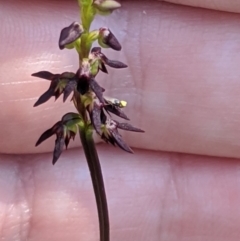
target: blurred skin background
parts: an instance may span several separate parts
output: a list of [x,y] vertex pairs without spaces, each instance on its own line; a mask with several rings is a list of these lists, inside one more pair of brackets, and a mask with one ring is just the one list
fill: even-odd
[[[130,117],[132,124],[145,130],[146,134],[123,133],[123,137],[129,145],[133,147],[135,154],[131,155],[109,145],[99,143],[98,148],[105,182],[109,208],[111,231],[111,240],[188,241],[225,241],[240,240],[240,160],[240,67],[240,36],[239,25],[240,0],[207,0],[178,0],[169,2],[157,1],[122,1],[123,8],[106,18],[98,17],[92,28],[108,26],[120,41],[123,47],[121,52],[103,50],[109,58],[116,59],[128,64],[129,68],[117,71],[109,69],[109,75],[99,75],[98,80],[107,91],[108,95],[127,100],[128,105],[124,112]],[[77,54],[73,51],[60,51],[57,44],[60,30],[74,21],[79,21],[79,13],[76,1],[60,1],[13,0],[0,2],[1,39],[0,52],[0,138],[0,236],[2,240],[36,241],[69,240],[84,240],[93,241],[98,239],[98,222],[95,201],[90,177],[85,158],[81,148],[77,137],[69,150],[63,153],[54,168],[51,163],[54,137],[35,149],[34,144],[42,132],[49,128],[67,112],[75,110],[69,100],[64,105],[60,99],[55,103],[53,99],[36,108],[32,107],[36,100],[48,87],[49,82],[31,77],[32,73],[44,70],[59,73],[66,71],[76,71],[78,64]]]

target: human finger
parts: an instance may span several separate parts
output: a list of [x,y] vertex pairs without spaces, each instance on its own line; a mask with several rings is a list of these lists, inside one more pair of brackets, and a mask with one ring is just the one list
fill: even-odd
[[[132,2],[125,2],[122,11],[111,16],[110,28],[118,30],[116,34],[123,44],[123,50],[120,54],[107,51],[110,57],[120,59],[129,65],[129,69],[118,72],[110,72],[109,76],[102,76],[98,79],[110,95],[127,100],[129,104],[126,112],[131,118],[132,123],[146,131],[140,138],[128,133],[123,136],[131,146],[149,149],[235,157],[240,157],[239,127],[238,122],[240,111],[236,101],[239,95],[239,80],[238,56],[239,36],[238,25],[239,19],[238,15],[183,7],[155,2],[150,3],[140,2],[136,5]],[[60,119],[63,114],[73,110],[71,103],[66,104],[49,102],[37,108],[31,108],[39,95],[46,90],[48,83],[31,77],[31,73],[46,69],[56,72],[63,70],[75,71],[78,65],[75,53],[68,51],[61,52],[57,49],[56,44],[61,27],[66,25],[74,16],[78,17],[78,11],[75,5],[64,1],[59,4],[52,2],[32,3],[25,7],[26,1],[17,9],[19,15],[13,15],[12,1],[4,3],[2,35],[5,39],[1,48],[2,56],[7,56],[0,67],[2,75],[1,92],[2,99],[1,106],[1,125],[5,127],[1,129],[1,152],[14,153],[25,153],[52,150],[51,139],[36,150],[34,143],[41,133]],[[99,18],[97,25],[101,26],[107,24],[103,19]],[[20,47],[14,46],[14,53],[12,47],[16,38]],[[48,15],[47,10],[52,8],[57,11]],[[9,30],[12,25],[16,23],[15,32]],[[38,28],[34,28],[34,22],[39,22]],[[66,14],[57,14],[61,11]],[[21,3],[17,0],[15,4]]]
[[204,8],[221,11],[226,11],[235,13],[239,13],[240,11],[240,1],[238,0],[163,0],[166,2],[174,3],[184,5],[196,7]]
[[[135,155],[130,155],[113,148],[107,148],[102,144],[98,148],[101,161],[109,207],[111,240],[129,240],[174,241],[198,240],[225,241],[235,241],[240,239],[239,227],[240,223],[239,212],[239,164],[239,160],[198,156],[172,153],[165,153],[135,150]],[[51,166],[51,154],[13,156],[1,155],[0,168],[1,177],[0,182],[0,224],[1,230],[0,235],[2,239],[11,240],[15,239],[36,241],[41,240],[95,240],[99,237],[97,213],[90,177],[83,152],[79,148],[65,152],[55,166]]]

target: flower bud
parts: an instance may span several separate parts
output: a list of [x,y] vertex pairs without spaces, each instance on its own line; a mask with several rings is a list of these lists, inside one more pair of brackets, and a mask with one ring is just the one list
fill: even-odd
[[127,65],[119,61],[115,60],[111,60],[106,57],[101,51],[101,48],[99,47],[93,47],[89,56],[90,60],[91,58],[92,66],[94,67],[92,72],[95,73],[94,76],[97,74],[99,69],[103,72],[106,73],[108,73],[107,69],[105,65],[105,64],[111,67],[119,69],[128,67]]
[[117,39],[113,34],[108,28],[100,28],[99,30],[99,34],[98,41],[99,45],[104,48],[109,48],[109,47],[117,51],[119,51],[121,50],[121,46]]
[[83,29],[82,25],[81,25],[77,22],[73,22],[71,25],[63,29],[62,30],[60,34],[59,43],[59,47],[61,50],[65,48],[65,47],[72,48],[75,46],[73,45],[69,45],[71,44],[79,38],[82,34],[84,30]]

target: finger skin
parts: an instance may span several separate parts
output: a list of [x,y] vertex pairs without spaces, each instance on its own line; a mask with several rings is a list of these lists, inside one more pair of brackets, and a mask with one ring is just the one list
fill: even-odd
[[[197,241],[201,240],[218,241],[236,241],[240,239],[239,227],[240,223],[240,191],[239,172],[240,164],[239,160],[206,157],[135,150],[135,155],[130,155],[112,147],[106,148],[106,145],[100,145],[98,149],[102,165],[109,207],[111,240],[167,241]],[[0,198],[0,239],[11,240],[51,241],[56,240],[84,240],[93,241],[98,239],[98,223],[96,207],[89,173],[83,152],[78,149],[65,152],[55,166],[51,166],[51,154],[43,154],[35,157],[30,155],[13,157],[1,154],[0,161]]]
[[[239,23],[240,17],[235,14],[225,13],[187,7],[181,7],[154,1],[150,3],[140,2],[136,5],[133,1],[124,3],[123,9],[108,18],[112,20],[107,22],[101,17],[94,27],[108,24],[124,47],[122,52],[105,51],[109,58],[120,60],[128,64],[129,69],[110,71],[108,76],[102,74],[98,79],[101,85],[107,90],[105,94],[129,101],[125,112],[131,119],[131,123],[135,126],[145,130],[146,134],[126,133],[122,132],[124,138],[131,146],[155,150],[160,150],[220,156],[240,157],[240,108],[238,104],[240,85],[239,79],[240,75],[238,64],[240,60],[239,52],[240,40]],[[41,134],[59,120],[64,113],[74,110],[71,103],[62,104],[60,100],[55,103],[51,101],[37,108],[32,107],[37,98],[47,89],[49,82],[31,77],[31,73],[43,70],[47,70],[56,73],[63,71],[75,71],[78,65],[76,54],[72,51],[60,51],[57,47],[59,31],[62,27],[67,26],[72,19],[78,19],[76,4],[64,1],[60,3],[47,1],[38,4],[18,1],[3,2],[0,17],[3,23],[0,33],[3,38],[1,49],[0,62],[5,64],[0,66],[1,80],[0,96],[1,96],[0,108],[3,113],[0,117],[1,128],[0,133],[1,138],[0,152],[7,153],[27,153],[53,151],[54,138],[36,148],[34,146],[35,142]],[[56,10],[49,14],[49,9]],[[14,43],[18,38],[18,46]],[[13,26],[15,31],[10,31]]]
[[226,11],[230,12],[239,13],[240,11],[240,1],[238,0],[165,0],[165,2],[167,2],[185,5],[189,6],[198,7],[216,10],[222,11]]

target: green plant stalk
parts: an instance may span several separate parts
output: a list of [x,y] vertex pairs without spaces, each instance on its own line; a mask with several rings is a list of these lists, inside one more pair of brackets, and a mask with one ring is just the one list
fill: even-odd
[[101,168],[94,141],[92,135],[92,131],[88,130],[86,126],[80,128],[80,137],[87,161],[90,172],[96,200],[97,206],[99,223],[100,235],[100,241],[109,241],[109,219],[107,202],[102,173]]
[[82,145],[86,158],[92,181],[95,196],[97,207],[99,223],[100,241],[109,241],[109,220],[107,200],[105,190],[100,162],[98,156],[92,134],[93,134],[92,130],[90,126],[88,126],[87,117],[87,112],[80,98],[79,94],[75,91],[74,98],[74,102],[75,106],[81,115],[84,122],[79,129],[79,133]]
[[[105,190],[104,184],[101,167],[95,145],[92,134],[92,130],[88,123],[88,116],[86,108],[81,100],[81,96],[76,92],[74,94],[74,102],[75,106],[79,113],[82,117],[83,121],[83,125],[79,129],[79,133],[82,144],[87,161],[92,181],[95,196],[97,207],[99,223],[100,241],[109,241],[109,220],[107,200]],[[91,47],[87,43],[90,27],[94,17],[94,14],[90,12],[90,6],[88,0],[81,0],[81,18],[83,26],[85,33],[83,34],[80,46],[79,59],[79,65],[81,68],[81,62],[83,58],[87,58],[89,54]]]
[[80,56],[79,55],[80,62],[83,58],[87,58],[89,54],[90,48],[91,50],[91,45],[88,44],[87,41],[88,38],[91,25],[92,22],[95,16],[95,11],[94,13],[91,7],[91,1],[87,0],[78,0],[79,5],[81,9],[80,14],[81,21],[84,29],[84,33],[81,38],[80,53],[79,52]]

